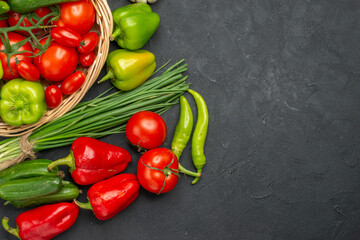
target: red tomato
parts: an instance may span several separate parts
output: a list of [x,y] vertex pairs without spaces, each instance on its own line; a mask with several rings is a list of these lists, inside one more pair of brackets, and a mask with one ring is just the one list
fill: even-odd
[[140,185],[147,190],[151,192],[159,194],[168,192],[173,189],[176,185],[178,181],[179,175],[178,166],[179,166],[177,157],[171,150],[164,148],[155,148],[144,153],[141,157],[138,162],[137,169],[137,175]]
[[[75,48],[70,48],[62,45],[55,42],[52,42],[47,50],[41,55],[39,61],[39,56],[34,59],[34,63],[40,71],[41,76],[46,79],[52,82],[56,82],[61,81],[74,72],[77,66],[78,62],[78,54]],[[39,41],[43,46],[46,41],[46,38]],[[34,53],[36,54],[40,50],[36,49]]]
[[78,49],[79,53],[88,53],[95,50],[95,49],[99,42],[99,37],[97,33],[93,32],[88,32],[90,33],[85,34],[82,39],[79,45],[78,44]]
[[[31,44],[28,42],[22,46],[17,50],[22,51],[30,51],[30,53],[24,53],[11,56],[10,60],[11,72],[9,67],[8,67],[6,54],[2,52],[0,52],[0,58],[4,73],[3,77],[2,79],[6,80],[10,80],[21,77],[20,76],[18,72],[16,59],[19,61],[25,61],[31,63],[32,63],[32,57],[28,57],[33,55],[32,51],[33,51]],[[9,32],[8,35],[10,44],[12,45],[25,39],[25,37],[17,33],[11,32]],[[5,48],[4,44],[0,40],[0,50],[4,50]]]
[[64,3],[60,5],[60,12],[61,16],[58,21],[53,22],[53,24],[61,27],[65,27],[69,28],[73,30],[82,36],[83,35],[90,31],[93,26],[95,22],[95,10],[90,0],[80,0],[82,1],[70,2]]
[[88,67],[93,64],[94,60],[95,62],[96,55],[94,51],[91,51],[93,52],[83,54],[79,54],[79,60],[81,65],[85,67]]
[[6,19],[4,20],[0,20],[0,28],[3,28],[8,27],[8,23]]
[[80,71],[76,71],[76,72],[67,77],[62,83],[61,88],[62,93],[66,95],[67,95],[71,94],[75,92],[81,87],[84,82],[86,77],[84,73]]
[[40,72],[39,71],[34,64],[24,61],[20,61],[17,67],[17,69],[21,77],[29,81],[35,81],[39,80],[40,76]]
[[167,132],[166,124],[165,123],[161,116],[156,113],[148,111],[141,111],[130,117],[126,126],[126,136],[129,142],[135,146],[137,146],[140,151],[144,149],[150,149],[159,147],[165,140]]
[[[8,14],[9,15],[8,22],[10,26],[15,26],[19,21],[21,17],[21,14],[10,11]],[[51,13],[51,10],[47,7],[44,7],[34,10],[34,13],[37,15],[41,18],[45,16],[50,13]],[[25,22],[25,26],[28,27],[33,26],[33,24],[29,22],[29,20],[25,16],[24,22],[19,25],[23,27]],[[24,35],[28,36],[29,34],[28,32],[24,31],[15,31],[17,32]],[[40,29],[36,29],[32,30],[33,33],[35,34],[42,30]],[[48,23],[49,19],[50,18],[48,18],[44,20],[45,25]],[[37,23],[37,21],[33,19],[34,23]]]
[[61,91],[60,88],[54,85],[51,85],[47,87],[45,91],[45,97],[47,105],[51,108],[55,108],[60,105],[61,101],[62,103],[63,96]]
[[68,28],[62,27],[56,27],[51,30],[51,39],[64,46],[71,47],[76,47],[80,44],[81,40],[81,36],[79,34],[72,30]]

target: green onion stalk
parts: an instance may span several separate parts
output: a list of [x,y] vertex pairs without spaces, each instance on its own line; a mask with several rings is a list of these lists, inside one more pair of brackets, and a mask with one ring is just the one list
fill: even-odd
[[[185,93],[189,88],[189,84],[185,82],[187,77],[182,74],[187,70],[187,66],[182,59],[167,69],[160,75],[152,78],[148,80],[140,86],[130,91],[125,92],[119,91],[110,94],[110,89],[104,93],[93,99],[79,104],[69,112],[58,118],[34,130],[26,139],[31,153],[43,150],[69,145],[77,138],[84,136],[96,138],[100,138],[111,134],[122,133],[125,131],[126,124],[129,118],[138,111],[152,111],[161,114],[165,112],[178,103],[179,97]],[[25,140],[21,137],[16,137],[8,138],[0,142],[0,170],[17,163],[32,155],[24,152],[29,152],[29,150],[25,151],[22,142]],[[155,71],[157,72],[167,64]]]

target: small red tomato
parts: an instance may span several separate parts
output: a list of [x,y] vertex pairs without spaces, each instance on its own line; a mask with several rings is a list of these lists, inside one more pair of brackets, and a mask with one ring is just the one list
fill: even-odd
[[[8,14],[9,15],[8,22],[10,26],[15,26],[19,21],[21,17],[21,14],[10,11]],[[51,10],[47,7],[44,7],[34,10],[34,13],[40,17],[41,18],[51,13]],[[30,27],[34,25],[29,21],[27,17],[25,17],[23,21],[20,25],[21,26]],[[28,32],[19,30],[20,31],[15,31],[23,35],[28,36],[29,34]],[[42,30],[40,29],[36,29],[32,30],[33,33],[35,34]],[[48,22],[50,18],[48,18],[44,20],[44,21],[45,26]],[[34,19],[31,20],[36,24],[38,22]]]
[[55,85],[51,85],[47,87],[45,91],[45,96],[46,102],[48,106],[48,107],[52,108],[56,108],[62,102],[63,96],[61,91],[60,88]]
[[51,30],[51,38],[56,42],[64,46],[69,47],[76,47],[80,44],[81,40],[81,36],[79,34],[72,30],[68,28],[62,27],[56,27]]
[[62,83],[61,88],[62,93],[66,95],[67,95],[71,94],[75,92],[81,87],[84,82],[86,77],[84,73],[80,71],[76,71],[65,79]]
[[141,111],[130,117],[126,126],[126,136],[129,142],[133,145],[137,147],[140,152],[144,149],[150,149],[159,147],[165,140],[167,132],[166,124],[160,115],[156,113],[148,111]]
[[148,151],[144,153],[141,157],[138,162],[137,169],[137,175],[140,185],[147,190],[151,192],[159,194],[168,192],[173,189],[176,185],[178,181],[179,175],[178,166],[179,166],[177,157],[171,150],[164,148],[156,148]]
[[[26,61],[32,63],[33,59],[31,56],[33,55],[33,49],[30,43],[28,42],[22,46],[17,50],[22,51],[27,51],[25,52],[20,54],[12,55],[10,59],[10,63],[11,71],[7,63],[7,57],[5,53],[1,52],[0,53],[0,60],[2,65],[3,71],[3,77],[2,79],[6,80],[10,80],[21,77],[17,70],[17,62],[22,61]],[[13,32],[9,32],[8,35],[10,45],[16,44],[17,43],[25,39],[25,37],[17,33]],[[0,50],[5,50],[5,46],[0,39]]]
[[20,61],[18,65],[17,64],[17,69],[21,77],[29,81],[35,81],[39,80],[40,76],[40,72],[34,64],[24,61]]
[[[40,71],[41,76],[47,80],[52,82],[56,82],[64,80],[68,76],[73,73],[76,68],[78,64],[78,54],[75,48],[72,48],[64,46],[55,42],[51,42],[51,43],[47,50],[40,56],[35,57],[34,63]],[[47,39],[45,38],[40,41],[43,46]],[[38,53],[40,51],[37,49],[35,49],[34,54]]]
[[93,64],[94,60],[95,62],[96,55],[94,51],[91,51],[93,52],[83,54],[79,54],[79,60],[81,65],[85,67],[88,67]]
[[53,24],[62,27],[66,27],[71,29],[78,33],[82,36],[90,31],[93,26],[95,22],[95,8],[90,0],[82,0],[78,1],[72,2],[67,2],[60,5],[60,18],[58,21],[54,21]]
[[90,33],[85,34],[82,39],[77,49],[78,49],[79,53],[88,53],[94,50],[96,50],[95,49],[99,42],[99,37],[97,33],[93,32],[88,32]]
[[0,28],[3,28],[8,27],[8,23],[6,19],[4,20],[0,20]]

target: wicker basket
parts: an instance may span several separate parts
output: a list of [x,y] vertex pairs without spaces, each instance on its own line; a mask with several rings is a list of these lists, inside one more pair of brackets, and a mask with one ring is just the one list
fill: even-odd
[[91,0],[96,10],[96,21],[92,30],[98,33],[100,37],[100,40],[96,52],[97,50],[96,58],[93,64],[88,68],[84,69],[80,67],[78,68],[86,74],[86,79],[82,87],[77,92],[65,97],[60,105],[54,109],[48,109],[47,113],[37,122],[33,124],[18,126],[11,126],[1,121],[0,122],[0,136],[8,137],[24,135],[30,132],[44,124],[53,120],[63,115],[77,105],[89,89],[97,79],[104,64],[109,50],[110,35],[111,35],[113,27],[113,21],[111,11],[106,0]]

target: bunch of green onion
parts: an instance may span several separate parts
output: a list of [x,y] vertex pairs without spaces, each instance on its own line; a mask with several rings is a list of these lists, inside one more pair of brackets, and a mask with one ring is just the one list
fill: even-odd
[[[142,111],[152,111],[161,114],[169,109],[178,102],[178,98],[186,92],[190,85],[184,81],[188,78],[181,74],[187,70],[187,66],[182,59],[170,67],[159,76],[151,78],[140,86],[130,91],[124,92],[118,91],[111,94],[107,94],[108,91],[93,99],[79,104],[72,110],[60,117],[40,127],[32,132],[28,139],[34,152],[72,144],[75,139],[82,136],[97,138],[112,134],[124,132],[128,119],[137,112]],[[11,137],[0,142],[0,163],[19,157],[23,153],[20,145],[21,137]],[[155,71],[157,72],[167,64]]]

